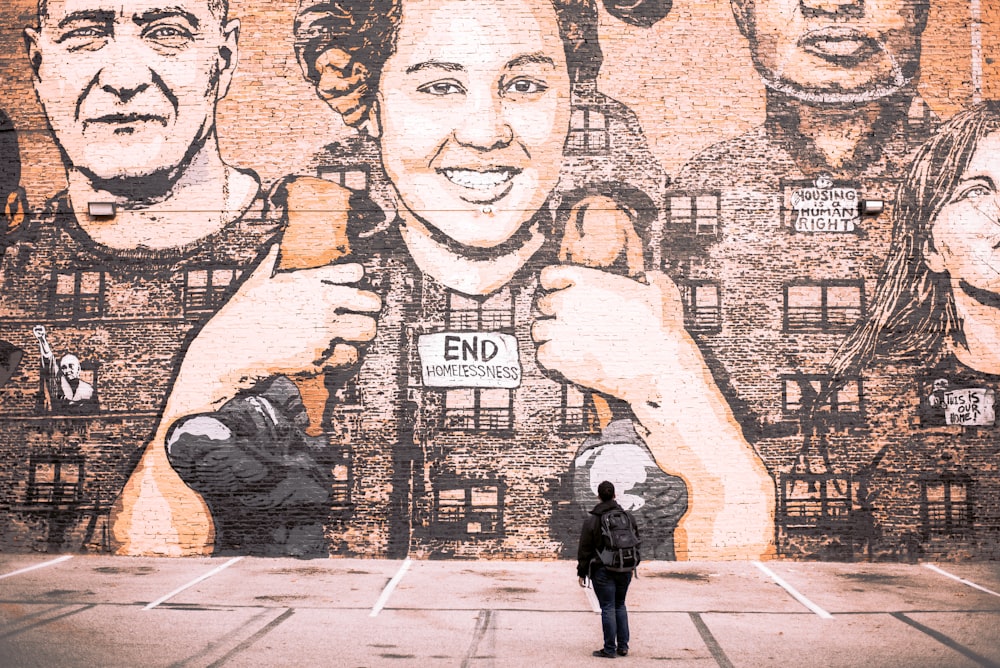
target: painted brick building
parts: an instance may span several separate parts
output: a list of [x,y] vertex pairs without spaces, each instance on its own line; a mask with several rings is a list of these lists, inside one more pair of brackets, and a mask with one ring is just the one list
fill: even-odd
[[[1000,21],[991,3],[945,2],[646,2],[626,7],[612,0],[521,0],[505,3],[387,1],[303,3],[285,0],[82,3],[82,14],[66,3],[14,0],[1,9],[0,60],[6,87],[0,176],[5,204],[0,283],[0,549],[183,555],[221,553],[310,556],[572,558],[579,528],[601,478],[610,478],[645,528],[647,555],[658,558],[996,558],[1000,527],[995,402],[1000,376],[976,342],[993,340],[963,308],[994,308],[989,249],[961,246],[990,235],[979,231],[948,245],[934,235],[934,221],[954,210],[976,224],[1000,218],[979,146],[993,137]],[[916,346],[894,348],[917,310],[892,291],[891,258],[910,224],[923,230],[908,263],[954,279],[943,323]],[[948,197],[912,216],[896,199],[906,184]],[[949,145],[968,108],[983,121]],[[858,343],[856,357],[837,357],[844,340]],[[964,247],[942,262],[934,250]]]

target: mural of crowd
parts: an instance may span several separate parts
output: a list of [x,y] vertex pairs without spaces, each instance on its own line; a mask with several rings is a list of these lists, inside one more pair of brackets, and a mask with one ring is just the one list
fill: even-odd
[[[611,480],[642,526],[648,559],[958,559],[1000,557],[1000,437],[996,421],[1000,356],[1000,102],[988,101],[974,53],[935,66],[976,71],[960,110],[924,98],[925,39],[936,15],[926,0],[731,0],[729,21],[762,84],[761,113],[666,168],[648,115],[603,91],[616,49],[601,49],[608,30],[649,35],[700,17],[665,0],[281,0],[170,0],[20,0],[6,12],[24,26],[0,65],[22,80],[24,104],[0,117],[0,549],[159,555],[242,554],[309,557],[546,558],[570,556],[600,480]],[[228,98],[265,97],[288,142],[255,146],[236,161],[217,115]],[[287,53],[269,48],[241,57],[262,15],[285,26]],[[280,60],[297,88],[250,86],[266,69]],[[38,201],[40,164],[57,188]],[[683,67],[664,52],[663,71]]]

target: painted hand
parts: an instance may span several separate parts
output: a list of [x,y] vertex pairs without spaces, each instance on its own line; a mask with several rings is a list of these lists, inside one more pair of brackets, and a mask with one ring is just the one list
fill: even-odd
[[297,375],[315,375],[325,368],[354,363],[359,358],[356,345],[372,340],[376,332],[376,316],[381,308],[381,299],[375,294],[355,286],[364,276],[364,268],[358,263],[335,264],[312,269],[282,272],[274,272],[277,251],[275,247],[233,297],[206,325],[192,345],[185,362],[185,371],[195,371],[201,365],[215,374],[208,382],[227,378],[243,386],[256,379],[278,374]]
[[648,284],[600,270],[577,266],[557,265],[546,267],[541,273],[541,286],[550,292],[538,300],[538,310],[546,317],[535,322],[532,328],[533,339],[538,344],[537,359],[542,366],[559,373],[571,382],[618,398],[631,403],[651,400],[655,388],[666,375],[677,374],[681,348],[695,345],[683,328],[683,310],[678,290],[669,278],[657,272],[647,272]]

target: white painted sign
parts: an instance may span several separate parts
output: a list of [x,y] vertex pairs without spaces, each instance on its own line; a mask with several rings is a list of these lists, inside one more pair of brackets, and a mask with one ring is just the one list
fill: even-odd
[[494,332],[440,332],[418,336],[418,346],[423,384],[428,387],[465,388],[496,388],[513,389],[519,386],[522,373],[519,358],[517,340],[513,335]]
[[860,216],[858,207],[859,199],[859,192],[854,187],[836,186],[828,176],[821,176],[814,181],[814,186],[793,189],[788,197],[788,203],[794,212],[794,227],[796,231],[809,233],[822,232],[833,232],[842,233],[853,232],[856,228],[856,223]]
[[994,404],[995,398],[993,389],[979,388],[964,388],[944,392],[945,423],[949,425],[974,426],[991,426],[995,423]]

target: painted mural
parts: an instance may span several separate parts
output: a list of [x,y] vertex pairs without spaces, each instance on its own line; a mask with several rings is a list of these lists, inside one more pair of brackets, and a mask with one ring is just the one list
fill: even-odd
[[[918,0],[745,0],[698,5],[667,0],[274,0],[19,0],[4,12],[24,26],[23,38],[0,42],[14,93],[0,122],[0,221],[0,549],[155,555],[245,554],[294,557],[569,558],[600,481],[611,480],[642,526],[646,559],[848,559],[987,558],[1000,556],[997,411],[1000,199],[1000,109],[983,78],[982,19],[960,0],[938,9]],[[690,102],[663,96],[673,82],[705,75],[746,87],[739,66],[756,72],[760,93],[735,119],[726,87],[690,91],[705,112],[680,129],[667,110]],[[707,24],[732,33],[733,41],[694,42]]]

